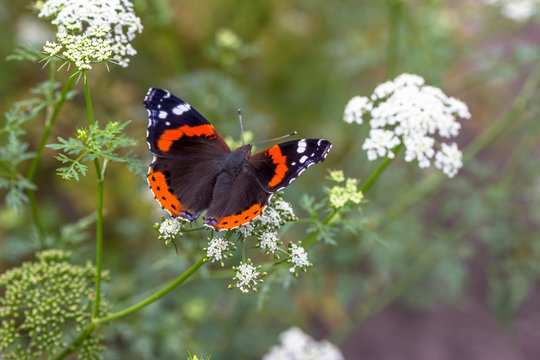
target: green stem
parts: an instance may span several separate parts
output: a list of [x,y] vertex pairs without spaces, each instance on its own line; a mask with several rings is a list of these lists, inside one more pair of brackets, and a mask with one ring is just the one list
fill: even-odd
[[[97,182],[97,202],[96,235],[96,268],[95,289],[94,308],[93,306],[92,318],[95,319],[99,317],[99,308],[101,297],[101,281],[102,269],[103,247],[103,192],[104,178],[98,158],[93,159],[96,172]],[[88,119],[90,125],[94,125],[94,117],[88,81],[87,73],[83,71],[83,79],[85,96],[87,109]]]
[[76,339],[58,355],[53,359],[56,360],[60,360],[62,359],[69,354],[73,353],[91,333],[94,329],[96,325],[93,321],[81,334],[77,339]]
[[386,158],[384,162],[380,164],[378,168],[375,171],[366,181],[359,190],[363,193],[364,193],[371,188],[371,187],[374,182],[379,176],[388,166],[392,161],[397,153],[401,148],[404,144],[401,144],[397,146],[391,151],[395,154],[393,158]]
[[4,161],[2,160],[0,160],[0,167],[4,168],[7,171],[11,177],[15,177],[16,175],[16,174],[15,170]]
[[[60,96],[53,109],[47,117],[41,139],[36,150],[36,154],[32,161],[27,175],[27,179],[29,182],[33,182],[36,172],[40,162],[43,151],[52,128],[66,99],[67,95],[71,88],[75,77],[73,73],[68,79],[62,91]],[[41,245],[44,248],[44,230],[40,220],[35,194],[35,190],[28,189],[26,192],[29,200],[33,222],[38,232]],[[51,83],[54,83],[54,66],[51,66]],[[52,99],[48,99],[51,103],[54,99],[54,95]]]
[[97,324],[103,324],[109,322],[113,320],[130,314],[154,302],[165,295],[176,287],[181,284],[185,281],[202,266],[205,262],[205,256],[203,256],[191,267],[174,281],[165,287],[161,290],[155,293],[146,299],[128,308],[118,312],[112,314],[102,318],[98,318],[93,321]]
[[387,77],[392,78],[397,75],[397,66],[399,58],[399,30],[402,14],[402,7],[403,5],[402,0],[389,0],[387,1],[389,20],[389,28],[387,48]]

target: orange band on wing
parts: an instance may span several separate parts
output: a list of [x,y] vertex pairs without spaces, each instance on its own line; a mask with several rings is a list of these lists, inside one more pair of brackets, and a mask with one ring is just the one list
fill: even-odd
[[191,126],[185,125],[178,128],[172,129],[166,129],[160,137],[158,141],[158,146],[159,150],[165,152],[169,150],[173,142],[185,136],[188,137],[203,136],[209,139],[215,139],[216,137],[215,131],[212,125],[208,124],[205,124],[197,126]]
[[233,215],[222,218],[218,220],[212,219],[206,219],[204,223],[210,226],[217,230],[229,230],[240,226],[245,224],[249,222],[261,214],[265,206],[261,206],[260,204],[254,204],[248,209],[238,214]]
[[184,217],[180,213],[184,208],[176,196],[168,191],[169,187],[166,181],[165,175],[159,171],[154,171],[150,168],[147,176],[150,187],[159,203],[173,216],[179,216]]
[[273,187],[280,183],[283,179],[288,169],[286,162],[286,157],[282,155],[281,150],[277,144],[266,151],[266,156],[272,159],[274,164],[276,165],[275,174],[268,184],[269,187]]

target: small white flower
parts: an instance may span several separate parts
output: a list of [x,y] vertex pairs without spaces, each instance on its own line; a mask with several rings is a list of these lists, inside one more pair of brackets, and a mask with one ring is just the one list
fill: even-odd
[[264,226],[266,225],[275,228],[279,227],[281,222],[281,218],[279,214],[274,208],[270,207],[266,207],[264,211],[259,217],[257,221],[260,225]]
[[346,106],[344,113],[344,121],[348,123],[355,122],[362,125],[363,120],[363,116],[364,112],[368,112],[371,110],[372,106],[368,98],[359,96],[355,96],[350,100]]
[[159,231],[160,235],[163,239],[171,239],[181,234],[181,231],[182,225],[181,221],[177,218],[170,217],[170,218],[165,219],[161,224],[158,231]]
[[272,204],[272,205],[274,209],[276,209],[280,216],[288,221],[292,221],[297,218],[296,217],[296,216],[293,209],[291,204],[283,200],[279,199]]
[[266,253],[270,253],[274,254],[277,250],[279,245],[279,238],[277,233],[275,232],[265,232],[259,236],[259,245],[262,250]]
[[308,335],[304,333],[298,327],[293,327],[280,334],[281,345],[273,346],[268,353],[263,356],[262,360],[344,360],[343,354],[340,351],[336,346],[326,340],[318,342]]
[[233,279],[237,282],[228,286],[231,288],[237,287],[241,292],[246,293],[250,291],[257,291],[255,286],[262,282],[262,278],[267,274],[259,271],[261,267],[259,266],[255,267],[249,258],[246,263],[241,263],[237,266],[233,266],[233,270],[237,273]]
[[207,258],[212,260],[212,262],[221,262],[223,267],[223,262],[224,258],[228,256],[227,251],[234,248],[234,244],[230,241],[217,237],[215,237],[210,240],[208,247],[205,249]]
[[400,141],[393,131],[378,129],[370,129],[370,135],[365,141],[362,148],[367,151],[368,160],[374,160],[380,157],[386,157],[393,158],[394,156],[393,148],[400,144]]
[[417,161],[421,168],[429,167],[435,154],[434,148],[436,143],[435,137],[448,138],[457,136],[461,126],[457,118],[467,119],[471,117],[466,105],[462,102],[446,95],[438,88],[426,85],[424,79],[418,75],[408,74],[402,74],[394,79],[383,83],[377,86],[369,98],[362,97],[362,103],[358,102],[360,97],[353,97],[345,110],[344,117],[346,122],[353,122],[355,114],[361,112],[361,117],[371,117],[369,124],[371,128],[363,146],[370,161],[383,157],[394,158],[393,149],[401,144],[405,146],[405,161]]
[[455,176],[460,168],[463,166],[462,159],[462,153],[458,150],[457,146],[454,142],[450,145],[443,143],[441,146],[441,150],[436,153],[435,158],[435,166],[443,171],[447,176],[451,177]]
[[508,18],[518,22],[524,22],[537,13],[540,1],[536,0],[484,0],[484,3],[499,6],[501,10],[502,15]]
[[54,42],[51,42],[47,41],[43,48],[43,50],[46,54],[50,56],[54,56],[59,53],[62,48],[62,45]]
[[297,273],[297,268],[304,270],[308,267],[312,266],[308,259],[307,253],[304,248],[300,244],[296,244],[290,243],[288,253],[289,251],[290,257],[289,262],[292,262],[292,267],[288,270],[293,273]]

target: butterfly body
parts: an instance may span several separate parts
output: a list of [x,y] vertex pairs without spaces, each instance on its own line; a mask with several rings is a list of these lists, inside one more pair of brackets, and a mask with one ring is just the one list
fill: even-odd
[[285,142],[255,154],[251,155],[252,145],[244,145],[232,151],[210,123],[200,114],[188,104],[165,90],[151,88],[143,103],[149,114],[149,124],[147,134],[147,140],[150,150],[154,156],[147,175],[149,186],[159,204],[173,216],[178,217],[190,222],[196,220],[203,211],[207,209],[204,224],[216,230],[230,230],[250,222],[261,214],[275,192],[285,187],[302,173],[310,165],[324,161],[331,147],[331,143],[322,139],[304,139]]

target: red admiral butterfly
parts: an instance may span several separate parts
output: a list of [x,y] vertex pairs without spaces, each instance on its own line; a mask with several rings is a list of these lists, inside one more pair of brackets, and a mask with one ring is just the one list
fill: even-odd
[[288,185],[302,173],[310,165],[324,161],[331,147],[331,142],[321,139],[304,139],[285,142],[251,156],[252,145],[246,145],[232,151],[210,123],[198,112],[188,104],[167,91],[151,87],[143,103],[149,114],[149,124],[147,134],[147,140],[150,150],[154,156],[147,175],[149,185],[159,203],[173,216],[192,222],[199,216],[204,209],[208,209],[205,217],[204,224],[216,230],[229,230],[248,223],[260,215],[274,193]]

